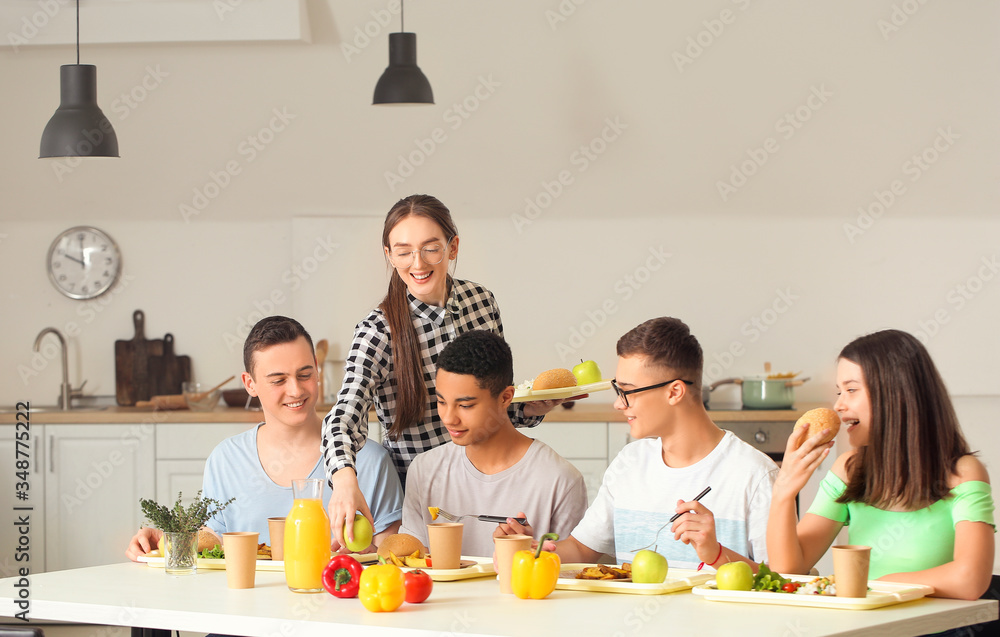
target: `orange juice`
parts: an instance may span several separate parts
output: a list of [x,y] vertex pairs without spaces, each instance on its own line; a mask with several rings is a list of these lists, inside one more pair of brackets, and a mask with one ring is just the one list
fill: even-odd
[[329,519],[319,498],[296,498],[286,520],[284,544],[284,566],[288,588],[296,592],[323,592],[321,573],[331,558],[331,533]]

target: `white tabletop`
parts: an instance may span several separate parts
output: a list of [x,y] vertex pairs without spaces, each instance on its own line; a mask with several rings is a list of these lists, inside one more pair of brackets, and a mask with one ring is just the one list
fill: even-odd
[[[131,562],[112,565],[38,574],[29,578],[30,618],[268,637],[293,635],[330,637],[332,624],[348,625],[353,636],[386,635],[404,630],[410,635],[506,635],[520,637],[572,634],[628,637],[669,633],[679,635],[753,634],[797,637],[835,635],[917,635],[997,619],[997,601],[969,602],[929,598],[874,610],[835,610],[709,601],[686,592],[655,596],[630,595],[557,590],[545,600],[523,600],[499,593],[498,583],[492,578],[436,583],[429,601],[418,605],[405,604],[394,613],[370,613],[355,599],[338,599],[326,594],[295,594],[286,589],[283,572],[258,572],[256,589],[228,590],[224,570],[203,570],[192,576],[167,576],[162,570]],[[15,578],[0,579],[0,616],[12,616],[17,612]]]

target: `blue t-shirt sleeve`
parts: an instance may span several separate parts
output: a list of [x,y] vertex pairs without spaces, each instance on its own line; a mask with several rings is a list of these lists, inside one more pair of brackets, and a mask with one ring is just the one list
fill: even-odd
[[403,491],[398,474],[387,451],[374,441],[368,440],[358,455],[357,467],[359,487],[367,502],[372,513],[376,533],[380,533],[392,524],[402,519]]
[[821,482],[815,499],[807,512],[847,525],[849,524],[849,513],[847,504],[836,502],[846,489],[846,484],[830,470]]
[[[213,451],[206,461],[203,477],[202,495],[203,499],[214,499],[220,502],[225,502],[228,498],[224,497],[221,479],[224,468],[220,466],[220,455]],[[215,515],[207,521],[206,525],[221,538],[221,534],[227,531],[223,512]]]

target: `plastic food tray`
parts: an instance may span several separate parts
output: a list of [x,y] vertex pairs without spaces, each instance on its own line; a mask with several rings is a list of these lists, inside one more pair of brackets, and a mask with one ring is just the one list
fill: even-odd
[[512,402],[524,402],[531,401],[564,399],[605,390],[612,389],[611,380],[603,380],[599,382],[572,387],[543,390],[516,390]]
[[[477,578],[492,576],[496,574],[491,558],[461,556],[460,568],[450,569],[420,568],[430,576],[433,581],[454,581]],[[402,567],[403,572],[418,570],[411,567]]]
[[[257,571],[284,571],[284,561],[275,561],[262,556],[258,556],[256,568]],[[225,558],[197,558],[197,567],[200,569],[213,570],[225,570]],[[137,558],[139,562],[146,563],[147,566],[161,568],[165,568],[165,559],[160,556],[148,557],[150,556],[141,556]],[[377,562],[378,558],[376,553],[370,554],[350,554],[362,564]]]
[[646,595],[658,595],[687,590],[714,579],[714,573],[703,573],[690,569],[669,569],[667,578],[663,583],[657,584],[634,583],[630,580],[592,580],[576,579],[576,574],[586,567],[595,566],[594,564],[563,564],[561,570],[560,577],[557,581],[556,588],[564,590],[573,590],[608,593],[616,593]]
[[[934,593],[933,587],[904,583],[869,581],[869,590],[866,598],[853,598],[806,594],[794,594],[758,591],[735,591],[717,590],[714,580],[696,587],[691,592],[712,601],[718,601],[799,606],[855,610],[868,610],[915,600]],[[808,583],[814,577],[790,576],[793,581]]]

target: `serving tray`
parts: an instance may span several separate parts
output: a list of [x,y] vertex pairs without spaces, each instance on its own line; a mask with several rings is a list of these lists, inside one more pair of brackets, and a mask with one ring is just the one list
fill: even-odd
[[650,595],[658,595],[691,589],[696,586],[714,579],[714,573],[701,573],[692,569],[669,569],[666,580],[662,583],[656,584],[635,583],[630,580],[592,580],[576,579],[576,575],[585,567],[595,566],[595,564],[570,563],[562,565],[559,579],[556,584],[556,589],[588,591],[593,592]]
[[[491,556],[490,558],[462,556],[460,560],[460,567],[456,569],[446,569],[424,568],[419,569],[427,573],[433,581],[454,581],[484,577],[496,575]],[[419,570],[413,567],[400,567],[405,572]]]
[[[717,590],[714,579],[712,581],[692,588],[692,592],[711,601],[719,601],[798,606],[855,610],[868,610],[915,600],[934,593],[934,589],[930,586],[869,580],[869,590],[866,598],[854,598],[807,594],[783,593],[760,591],[739,591]],[[794,581],[808,583],[814,577],[792,576],[785,576]]]
[[603,380],[595,383],[564,388],[541,390],[536,390],[516,389],[512,402],[523,402],[543,400],[551,400],[564,399],[605,390],[612,389],[611,380]]
[[[284,561],[275,561],[263,556],[257,556],[256,571],[284,571]],[[215,570],[225,570],[225,558],[197,558],[197,565],[198,569]],[[165,559],[161,556],[144,556],[137,557],[138,562],[143,562],[149,567],[165,568]],[[350,554],[362,564],[378,562],[378,554],[371,554]]]

